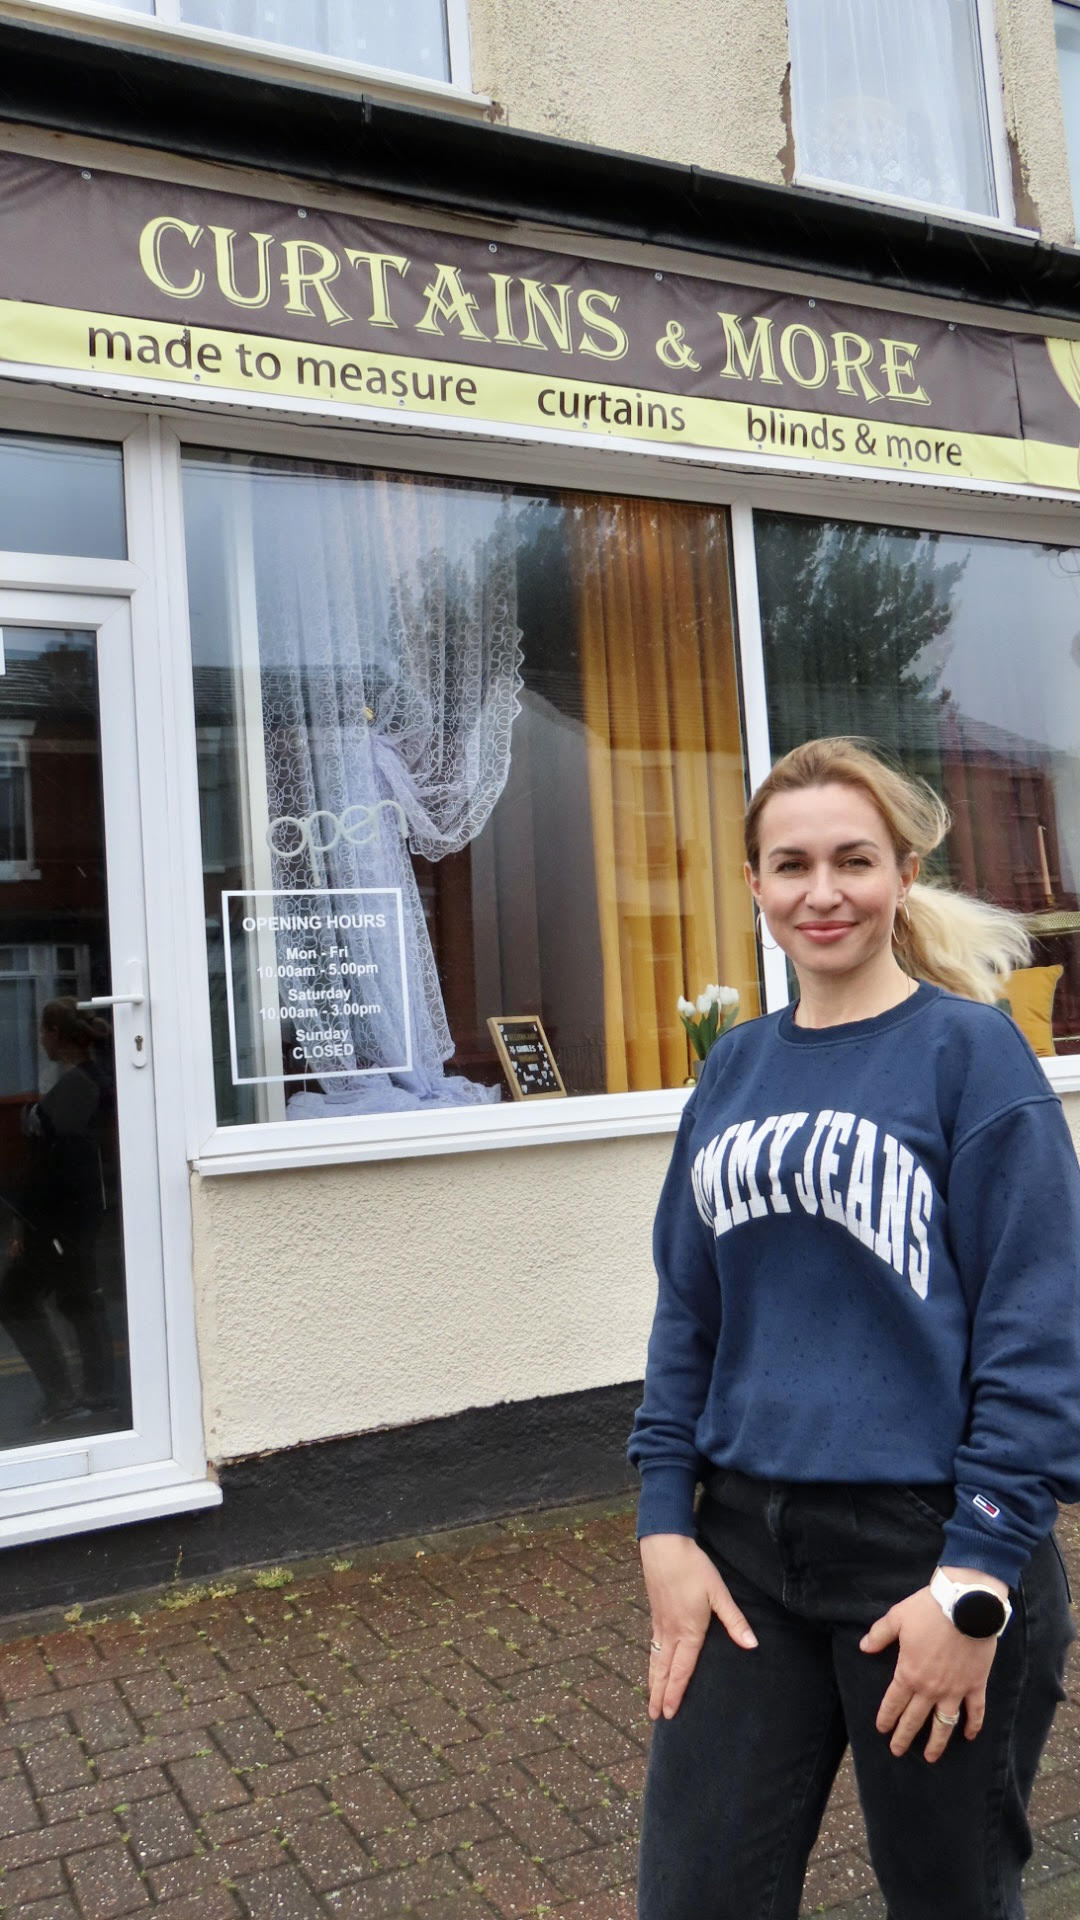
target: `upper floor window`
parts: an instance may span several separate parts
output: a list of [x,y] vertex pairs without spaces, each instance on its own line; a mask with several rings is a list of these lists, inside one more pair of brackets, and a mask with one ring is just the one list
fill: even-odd
[[451,81],[451,16],[457,12],[458,0],[113,0],[131,11],[154,17],[163,24],[181,24],[272,46],[298,50],[332,59],[416,76],[431,81]]
[[1053,8],[1055,33],[1073,206],[1077,223],[1080,227],[1080,8],[1070,4],[1063,4],[1058,1]]
[[995,177],[980,0],[789,0],[793,114],[799,182],[854,188],[868,194],[990,217],[1006,213]]

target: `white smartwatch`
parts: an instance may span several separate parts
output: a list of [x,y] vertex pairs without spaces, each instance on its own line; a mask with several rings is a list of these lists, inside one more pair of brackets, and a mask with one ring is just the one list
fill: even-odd
[[929,1585],[930,1591],[946,1616],[962,1634],[976,1639],[999,1638],[1007,1626],[1012,1614],[1011,1601],[1001,1598],[995,1590],[972,1583],[953,1582],[939,1566],[934,1572]]

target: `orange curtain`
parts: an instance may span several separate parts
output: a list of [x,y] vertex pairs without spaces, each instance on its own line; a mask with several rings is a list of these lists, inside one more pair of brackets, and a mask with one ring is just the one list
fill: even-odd
[[565,501],[573,515],[573,548],[603,969],[607,1090],[613,1092],[681,1085],[688,1072],[688,1051],[675,1003],[682,993],[694,999],[710,981],[739,987],[744,1020],[760,1012],[757,961],[750,898],[742,877],[742,820],[745,802],[726,519],[721,513],[681,503],[581,495]]

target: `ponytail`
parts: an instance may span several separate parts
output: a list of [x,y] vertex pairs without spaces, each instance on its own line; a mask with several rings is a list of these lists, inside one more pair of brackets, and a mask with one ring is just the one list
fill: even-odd
[[1031,955],[1031,941],[1021,921],[1015,914],[954,890],[916,882],[909,890],[906,901],[897,914],[893,938],[897,961],[910,974],[970,999],[991,1004],[1002,997],[1004,983],[1015,966],[1027,965]]
[[[1021,919],[1014,913],[935,883],[915,882],[897,913],[893,936],[895,956],[906,972],[964,997],[990,1004],[999,999],[1010,971],[1030,961],[1031,941]],[[776,794],[840,783],[863,791],[884,818],[899,864],[913,855],[923,861],[941,844],[952,822],[947,807],[929,784],[884,761],[870,743],[841,735],[807,742],[780,759],[752,796],[745,823],[746,857],[755,874],[759,867],[761,818],[766,802]]]

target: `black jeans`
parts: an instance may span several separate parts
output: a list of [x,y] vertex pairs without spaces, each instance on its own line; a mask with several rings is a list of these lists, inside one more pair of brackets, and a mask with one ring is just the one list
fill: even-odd
[[1022,1920],[1021,1871],[1032,1849],[1025,1809],[1056,1706],[1063,1697],[1063,1664],[1073,1633],[1063,1564],[1052,1536],[1037,1549],[1013,1598],[1014,1616],[999,1643],[988,1683],[986,1721],[977,1739],[966,1742],[961,1725],[934,1766],[925,1764],[921,1735],[903,1758],[895,1758],[873,1722],[895,1667],[896,1646],[874,1657],[859,1651],[859,1640],[874,1619],[927,1582],[942,1550],[942,1519],[954,1505],[951,1488],[775,1484],[717,1472],[699,1511],[699,1541],[714,1560],[759,1637],[757,1651],[740,1650],[714,1619],[678,1714],[655,1726],[646,1788],[639,1878],[639,1920],[797,1920],[806,1866],[840,1760],[850,1742],[874,1867],[892,1920]]

